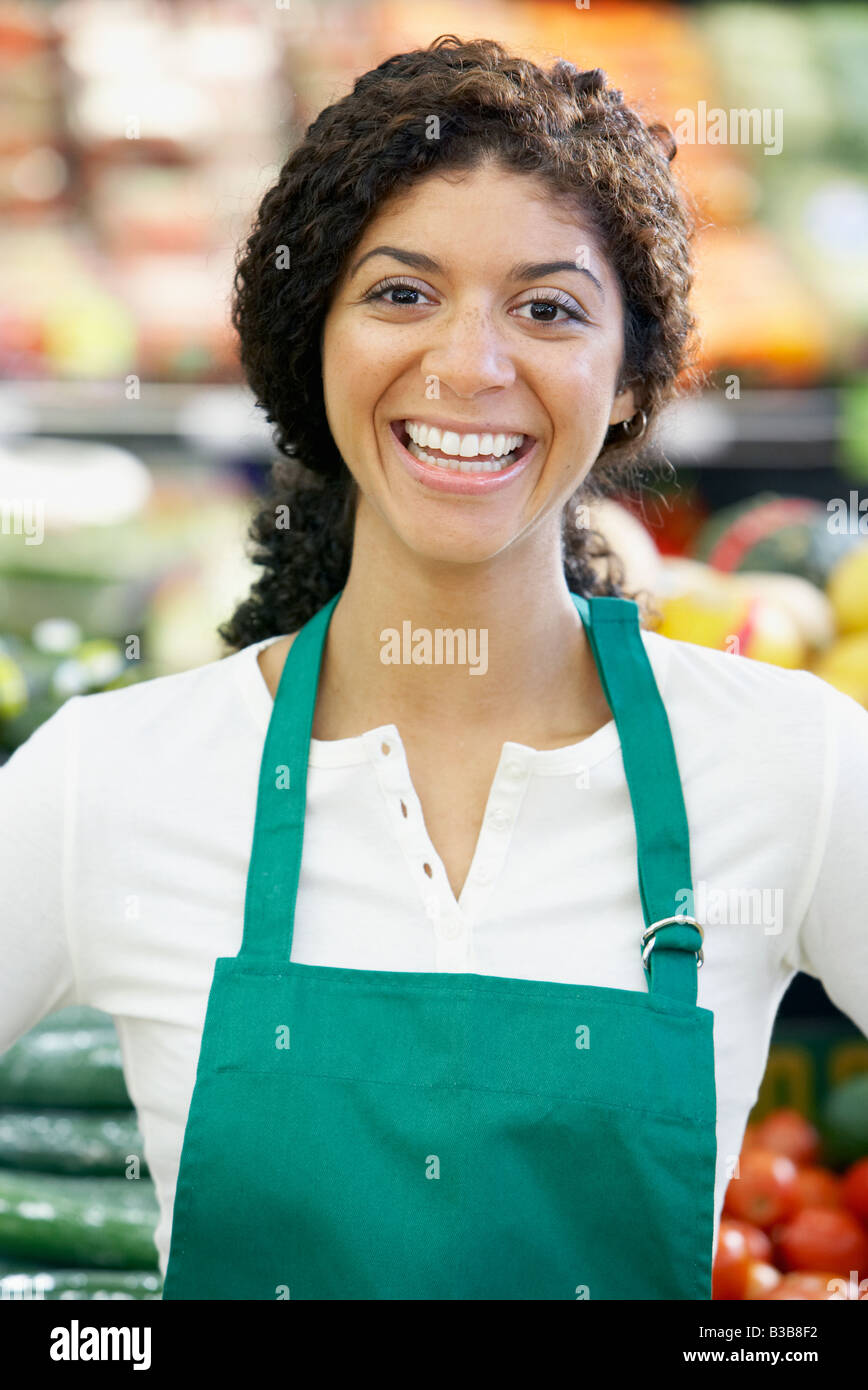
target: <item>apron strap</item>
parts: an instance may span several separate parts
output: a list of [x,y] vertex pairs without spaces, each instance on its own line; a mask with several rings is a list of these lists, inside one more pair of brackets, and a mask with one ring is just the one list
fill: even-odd
[[689,921],[666,921],[673,918],[690,918],[694,899],[687,818],[669,720],[641,637],[638,606],[634,601],[604,596],[571,596],[586,628],[602,686],[618,729],[625,772],[633,808],[637,842],[639,888],[646,931],[640,942],[650,991],[696,1005],[697,971],[701,960],[702,932]]
[[284,663],[265,739],[260,774],[256,815],[248,874],[241,958],[289,963],[301,864],[306,802],[306,787],[310,742],[320,670],[328,625],[342,589],[297,632]]
[[[636,825],[640,894],[646,930],[665,919],[684,914],[675,894],[687,892],[692,903],[688,826],[669,721],[640,635],[637,604],[629,600],[604,597],[585,598],[571,595],[587,632],[602,685],[617,726]],[[325,637],[342,589],[298,631],[285,661],[266,735],[260,771],[257,808],[249,866],[241,956],[249,960],[289,963],[302,855],[309,749]],[[661,925],[640,943],[651,990],[695,1005],[701,932],[685,921]]]

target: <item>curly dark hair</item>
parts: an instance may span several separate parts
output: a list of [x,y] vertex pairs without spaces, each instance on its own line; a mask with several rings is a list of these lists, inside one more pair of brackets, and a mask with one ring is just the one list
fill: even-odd
[[[492,155],[508,168],[537,175],[589,220],[617,276],[624,304],[624,350],[620,388],[630,385],[652,428],[662,403],[684,392],[688,382],[694,321],[687,308],[692,275],[689,243],[695,228],[692,204],[669,172],[676,145],[667,126],[646,123],[598,69],[583,71],[558,58],[548,72],[491,40],[463,41],[451,34],[438,37],[426,48],[392,56],[357,79],[352,92],[319,113],[262,200],[246,242],[237,256],[231,312],[246,377],[270,424],[279,456],[272,465],[269,490],[249,528],[253,561],[265,571],[218,633],[234,649],[299,628],[347,583],[358,488],[330,433],[323,399],[320,338],[333,290],[368,221],[388,197],[433,170],[471,169]],[[633,442],[617,425],[609,430],[594,466],[563,511],[562,552],[568,587],[573,593],[623,596],[623,570],[599,533],[576,523],[574,504],[639,482],[639,461],[648,459],[649,434]],[[439,139],[425,138],[431,113],[439,114]],[[290,251],[292,275],[277,253]]]

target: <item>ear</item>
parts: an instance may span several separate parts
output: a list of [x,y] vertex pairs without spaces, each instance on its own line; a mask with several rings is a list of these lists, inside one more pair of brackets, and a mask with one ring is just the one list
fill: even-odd
[[609,421],[610,426],[618,424],[631,418],[635,413],[637,408],[633,388],[626,388],[615,396],[613,403]]

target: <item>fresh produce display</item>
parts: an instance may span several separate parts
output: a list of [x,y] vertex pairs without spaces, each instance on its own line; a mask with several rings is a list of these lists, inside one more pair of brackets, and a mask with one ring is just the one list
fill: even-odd
[[836,1086],[828,1096],[822,1112],[821,1121],[826,1151],[837,1166],[855,1162],[868,1153],[868,1073],[861,1073]]
[[67,1107],[81,1106],[117,1109],[131,1104],[122,1072],[120,1048],[114,1029],[99,1027],[49,1030],[26,1034],[0,1057],[0,1105],[31,1105]]
[[859,1279],[868,1277],[868,1233],[861,1222],[847,1210],[825,1206],[816,1208],[807,1207],[795,1213],[790,1220],[781,1226],[776,1239],[776,1247],[785,1268],[793,1271],[815,1269],[821,1266],[845,1277],[855,1270]]
[[142,1141],[134,1110],[101,1111],[57,1110],[45,1113],[33,1109],[0,1107],[0,1165],[53,1173],[79,1173],[93,1175],[124,1176],[130,1155],[137,1156],[140,1171],[147,1171],[142,1157]]
[[868,632],[839,638],[830,649],[817,657],[811,668],[815,673],[868,708]]
[[670,561],[667,565],[661,598],[662,619],[655,626],[663,635],[676,640],[692,642],[793,669],[803,667],[809,655],[803,624],[787,604],[759,589],[751,593],[749,582],[730,583],[721,580],[716,571],[698,571],[692,563],[689,571],[683,564]]
[[815,499],[780,495],[764,491],[748,500],[716,511],[703,528],[694,545],[693,556],[726,573],[737,571],[770,571],[798,575],[825,589],[835,569],[853,548],[866,545],[866,533],[842,525],[842,518]]
[[[865,174],[865,83],[856,78],[868,55],[868,18],[864,6],[829,3],[793,6],[726,4],[702,5],[697,11],[697,26],[713,51],[717,88],[712,107],[780,113],[781,158],[774,157],[774,144],[754,139],[738,147],[756,181],[757,196],[752,212],[768,237],[767,271],[763,273],[755,247],[755,276],[747,271],[749,245],[742,249],[738,233],[754,228],[713,228],[710,244],[728,243],[731,273],[721,264],[714,282],[701,290],[700,305],[712,329],[712,347],[727,347],[733,358],[754,356],[754,369],[768,381],[778,372],[812,374],[825,362],[829,370],[859,359],[868,317],[866,226],[868,202]],[[823,324],[816,323],[821,303]]]
[[[243,224],[252,172],[278,158],[280,117],[287,109],[287,83],[279,81],[286,31],[281,10],[264,8],[248,18],[182,4],[169,16],[160,7],[105,4],[49,6],[12,0],[1,8],[0,55],[9,95],[0,112],[0,206],[6,223],[0,267],[0,366],[5,376],[120,380],[130,371],[145,379],[236,378],[238,370],[223,300],[232,247]],[[138,94],[135,117],[122,111],[131,80]],[[226,205],[214,190],[232,186],[241,194]]]
[[0,1263],[0,1300],[31,1299],[49,1300],[112,1299],[160,1299],[162,1286],[159,1274],[151,1270],[79,1269],[50,1268],[45,1266],[13,1267]]
[[591,524],[603,533],[624,563],[627,588],[637,595],[646,625],[675,640],[693,642],[787,668],[812,671],[868,708],[868,536],[854,528],[834,530],[827,507],[813,499],[762,493],[747,501],[714,513],[693,531],[689,554],[654,554],[652,533],[639,521],[634,501],[594,503]]
[[153,1238],[158,1212],[152,1180],[143,1178],[136,1180],[114,1177],[66,1176],[0,1168],[0,1258],[19,1257],[31,1264],[35,1260],[67,1266],[75,1265],[138,1270],[157,1267],[157,1256]]
[[[10,94],[0,114],[0,207],[5,215],[0,274],[0,366],[7,377],[120,380],[130,370],[144,380],[238,380],[238,366],[224,302],[233,246],[242,234],[266,171],[279,167],[287,142],[305,129],[340,86],[394,52],[428,43],[436,33],[460,32],[465,9],[455,0],[409,6],[404,0],[303,4],[292,26],[284,24],[286,5],[219,8],[178,0],[168,16],[160,6],[119,6],[112,0],[59,7],[9,0],[0,46]],[[529,47],[604,69],[614,85],[677,133],[679,175],[702,210],[696,303],[702,308],[704,366],[748,371],[768,380],[815,380],[830,365],[860,360],[858,332],[866,324],[864,202],[866,20],[861,6],[814,4],[784,16],[772,5],[707,4],[686,8],[632,4],[568,6],[516,0],[486,0],[483,26],[520,51]],[[786,113],[786,145],[779,130],[742,138],[738,130],[716,131],[712,113],[736,109]],[[137,53],[135,132],[123,103],[130,76],[117,54]],[[698,129],[685,128],[684,111],[696,115]]]
[[[793,1108],[777,1108],[759,1122],[747,1125],[738,1167],[727,1188],[713,1270],[712,1297],[717,1300],[868,1300],[868,1075],[867,1071],[835,1086],[828,1097],[819,1129]],[[856,1161],[840,1157],[851,1154],[857,1141],[864,1145]]]
[[807,1206],[816,1207],[837,1207],[841,1205],[841,1179],[829,1170],[820,1166],[803,1166],[798,1169],[797,1178],[797,1209]]
[[0,635],[0,744],[12,751],[54,713],[70,696],[121,687],[142,678],[142,673],[127,662],[120,644],[106,639],[85,639],[76,624],[66,619],[42,620],[33,629],[29,640],[10,634]]
[[124,1081],[118,1040],[111,1016],[86,1006],[74,1006],[44,1018],[0,1058],[0,1297],[61,1299],[159,1298],[161,1285],[153,1236],[158,1214],[156,1196],[143,1151],[143,1142]]
[[[644,621],[653,620],[653,595],[660,591],[663,578],[662,559],[653,538],[639,519],[626,507],[614,499],[598,498],[581,515],[583,524],[602,535],[620,563],[622,582],[626,592],[635,593]],[[609,562],[595,558],[591,562],[592,567],[602,578],[609,573]]]
[[726,1209],[734,1216],[765,1230],[794,1214],[798,1198],[797,1167],[788,1156],[768,1148],[751,1147],[741,1156],[738,1180],[728,1191]]
[[219,658],[226,649],[215,631],[253,580],[255,570],[243,547],[251,504],[249,485],[226,471],[203,492],[192,478],[154,481],[146,464],[128,450],[65,439],[29,441],[29,447],[0,445],[0,495],[45,494],[44,543],[28,546],[15,540],[0,547],[0,751],[13,752],[70,697],[112,690]]
[[868,544],[863,544],[844,556],[831,573],[827,583],[827,594],[834,610],[839,629],[842,634],[868,632]]

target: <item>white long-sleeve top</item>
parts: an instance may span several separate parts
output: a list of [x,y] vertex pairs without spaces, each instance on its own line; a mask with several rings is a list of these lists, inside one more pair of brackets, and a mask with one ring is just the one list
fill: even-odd
[[[71,698],[0,769],[0,1052],[50,1012],[76,1003],[112,1014],[160,1206],[156,1240],[162,1273],[168,1262],[174,1192],[215,958],[239,952],[261,756],[273,702],[256,658],[262,641],[219,661],[122,689]],[[345,740],[311,742],[302,862],[291,960],[359,969],[469,972],[645,991],[634,823],[616,726],[612,721],[575,746],[540,751],[511,741],[504,743],[468,878],[456,903],[414,791],[398,727],[389,724]],[[797,969],[820,978],[834,1003],[868,1034],[868,711],[818,678],[642,631],[642,637],[669,715],[689,824],[696,914],[705,924],[705,963],[698,976],[698,1005],[713,1011],[718,1160],[715,1194],[715,1237],[730,1170],[765,1069],[771,1030],[780,999]]]

